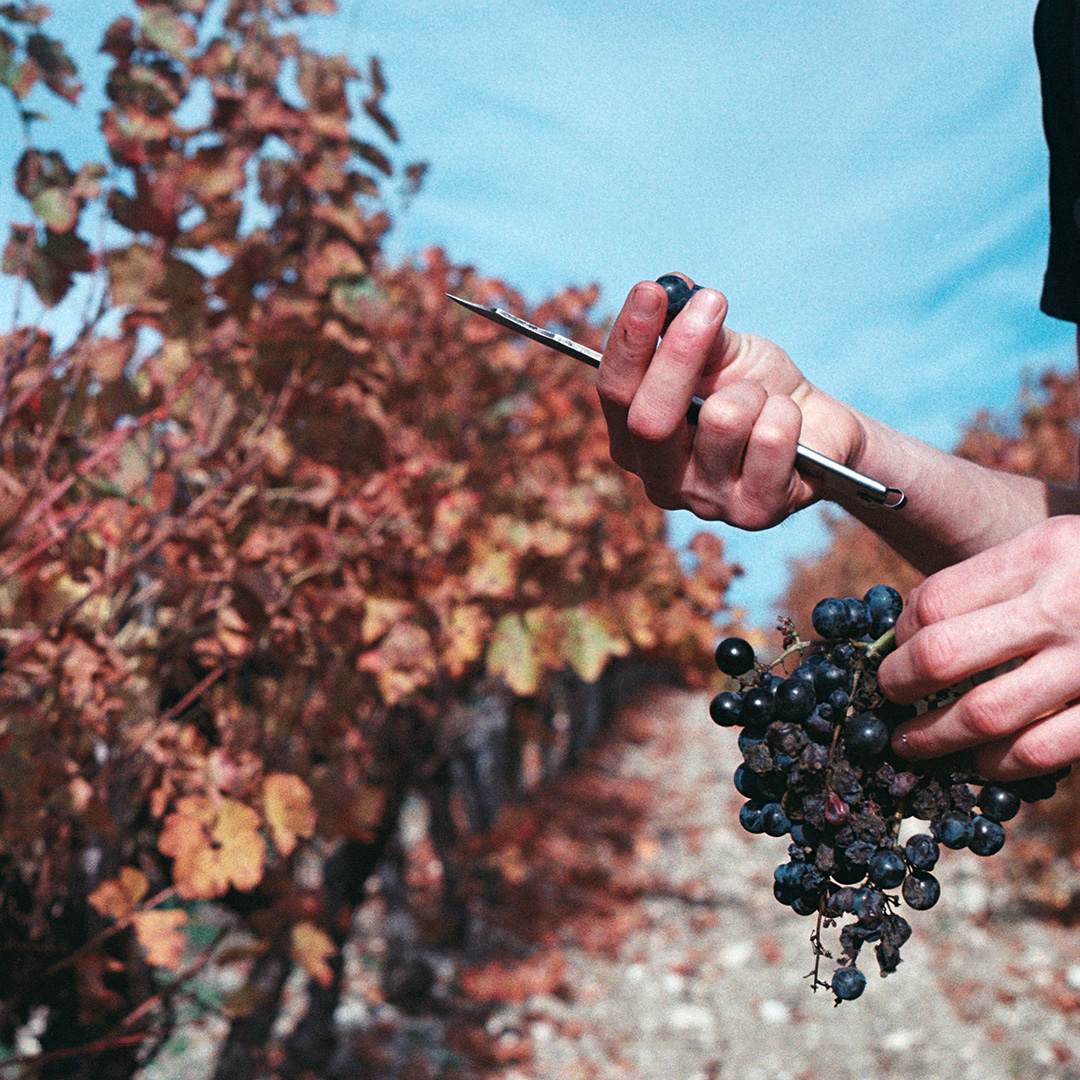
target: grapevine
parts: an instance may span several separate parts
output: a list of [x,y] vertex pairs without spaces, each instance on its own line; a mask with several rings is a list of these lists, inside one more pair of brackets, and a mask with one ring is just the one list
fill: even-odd
[[[790,838],[788,861],[775,867],[773,891],[776,899],[802,916],[817,916],[811,939],[814,956],[811,987],[832,990],[836,1004],[861,996],[867,983],[859,962],[863,946],[872,945],[881,976],[895,972],[912,929],[901,910],[927,910],[939,901],[941,885],[933,872],[943,847],[989,857],[1003,848],[1007,823],[1023,804],[1052,796],[1061,774],[1009,782],[984,782],[957,756],[916,763],[904,762],[890,750],[891,733],[899,723],[947,699],[949,692],[914,706],[898,706],[882,696],[875,676],[881,660],[895,645],[895,626],[904,605],[898,591],[878,584],[863,597],[825,598],[814,607],[811,624],[821,640],[803,641],[790,621],[782,618],[783,650],[772,662],[761,662],[744,638],[726,637],[715,649],[718,669],[738,683],[738,690],[723,690],[710,701],[710,716],[718,726],[739,728],[738,745],[743,757],[732,782],[746,801],[739,812],[740,825],[750,833]],[[831,979],[821,977],[822,959],[833,959],[821,935],[848,920],[838,932],[839,955]],[[901,839],[901,823],[912,818],[928,824],[923,830]]]

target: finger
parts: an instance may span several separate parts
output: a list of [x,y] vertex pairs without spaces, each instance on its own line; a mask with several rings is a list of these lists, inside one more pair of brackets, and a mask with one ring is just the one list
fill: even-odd
[[1045,775],[1080,760],[1080,706],[1075,704],[1026,727],[1007,738],[979,748],[975,754],[973,762],[979,775],[988,779],[1006,780]]
[[1032,632],[1034,621],[1023,614],[1023,603],[1013,600],[931,622],[917,631],[884,659],[878,670],[878,684],[885,696],[898,704],[909,704],[1017,657],[1029,657],[1045,643]]
[[766,400],[752,429],[744,457],[741,481],[741,494],[748,507],[760,508],[763,514],[789,505],[796,476],[795,471],[795,457],[802,420],[801,410],[792,399],[784,395],[770,395]]
[[631,290],[612,328],[599,369],[597,384],[603,411],[607,422],[612,458],[624,468],[635,469],[635,460],[631,438],[627,428],[627,414],[655,351],[666,310],[667,296],[663,287],[655,282],[641,282]]
[[695,294],[672,325],[645,372],[627,414],[626,424],[635,458],[635,470],[641,477],[651,500],[662,507],[673,509],[685,506],[686,479],[695,432],[688,423],[686,415],[726,308],[723,296],[712,290],[702,290]]
[[751,434],[768,398],[767,392],[761,384],[750,380],[739,380],[726,385],[706,398],[699,413],[698,428],[694,441],[694,459],[696,472],[704,485],[717,488],[728,487],[739,479]]
[[648,443],[669,438],[686,425],[686,413],[697,390],[712,346],[720,329],[727,307],[725,297],[715,290],[703,289],[694,294],[668,331],[644,372],[630,408],[627,423],[632,435]]
[[1063,671],[1072,671],[1075,665],[1068,665],[1063,650],[1047,649],[1017,667],[973,687],[951,704],[901,724],[894,733],[893,746],[902,756],[918,759],[940,756],[1009,738],[1044,717],[1054,714],[1080,694],[1080,674],[1063,677]]
[[1002,602],[1024,590],[1032,583],[1036,567],[1035,562],[1024,549],[1028,546],[1028,538],[1022,534],[931,575],[912,591],[897,624],[897,639],[902,643],[926,626]]

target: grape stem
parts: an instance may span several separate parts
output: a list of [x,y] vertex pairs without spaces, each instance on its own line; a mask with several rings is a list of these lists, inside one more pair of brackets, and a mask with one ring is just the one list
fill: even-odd
[[865,646],[867,659],[880,659],[897,648],[895,626],[874,641]]

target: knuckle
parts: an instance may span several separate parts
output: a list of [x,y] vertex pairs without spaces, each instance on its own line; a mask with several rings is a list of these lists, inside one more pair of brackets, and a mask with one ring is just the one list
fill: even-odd
[[659,443],[669,439],[683,422],[683,416],[675,414],[673,410],[655,407],[651,402],[643,400],[640,396],[634,399],[627,416],[627,428],[633,437],[645,443]]
[[1076,550],[1080,542],[1080,517],[1073,515],[1065,515],[1049,518],[1036,529],[1032,531],[1035,558],[1051,559],[1060,554]]
[[765,397],[765,389],[750,383],[732,385],[706,398],[699,416],[699,427],[706,426],[721,434],[744,433],[750,429],[761,410]]
[[919,676],[936,684],[946,685],[954,680],[962,653],[948,628],[943,624],[936,624],[925,628],[910,642],[913,666]]
[[981,737],[998,737],[1008,732],[1012,717],[1011,710],[1001,699],[1000,695],[988,683],[968,691],[964,696],[960,707],[963,724],[975,735]]
[[1011,749],[1011,756],[1019,767],[1026,773],[1033,775],[1045,774],[1054,770],[1060,764],[1055,745],[1047,735],[1042,725],[1036,724],[1026,729],[1015,741]]
[[929,578],[916,587],[909,598],[908,605],[919,626],[926,627],[939,623],[946,617],[947,592],[934,578]]

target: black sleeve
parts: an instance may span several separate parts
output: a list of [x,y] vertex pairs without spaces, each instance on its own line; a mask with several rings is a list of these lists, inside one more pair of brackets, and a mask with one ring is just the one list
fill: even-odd
[[1034,37],[1041,81],[1043,124],[1049,152],[1049,183],[1050,229],[1048,260],[1040,306],[1045,313],[1057,318],[1080,323],[1080,96],[1075,73],[1080,73],[1080,12],[1077,0],[1040,0],[1035,16]]

